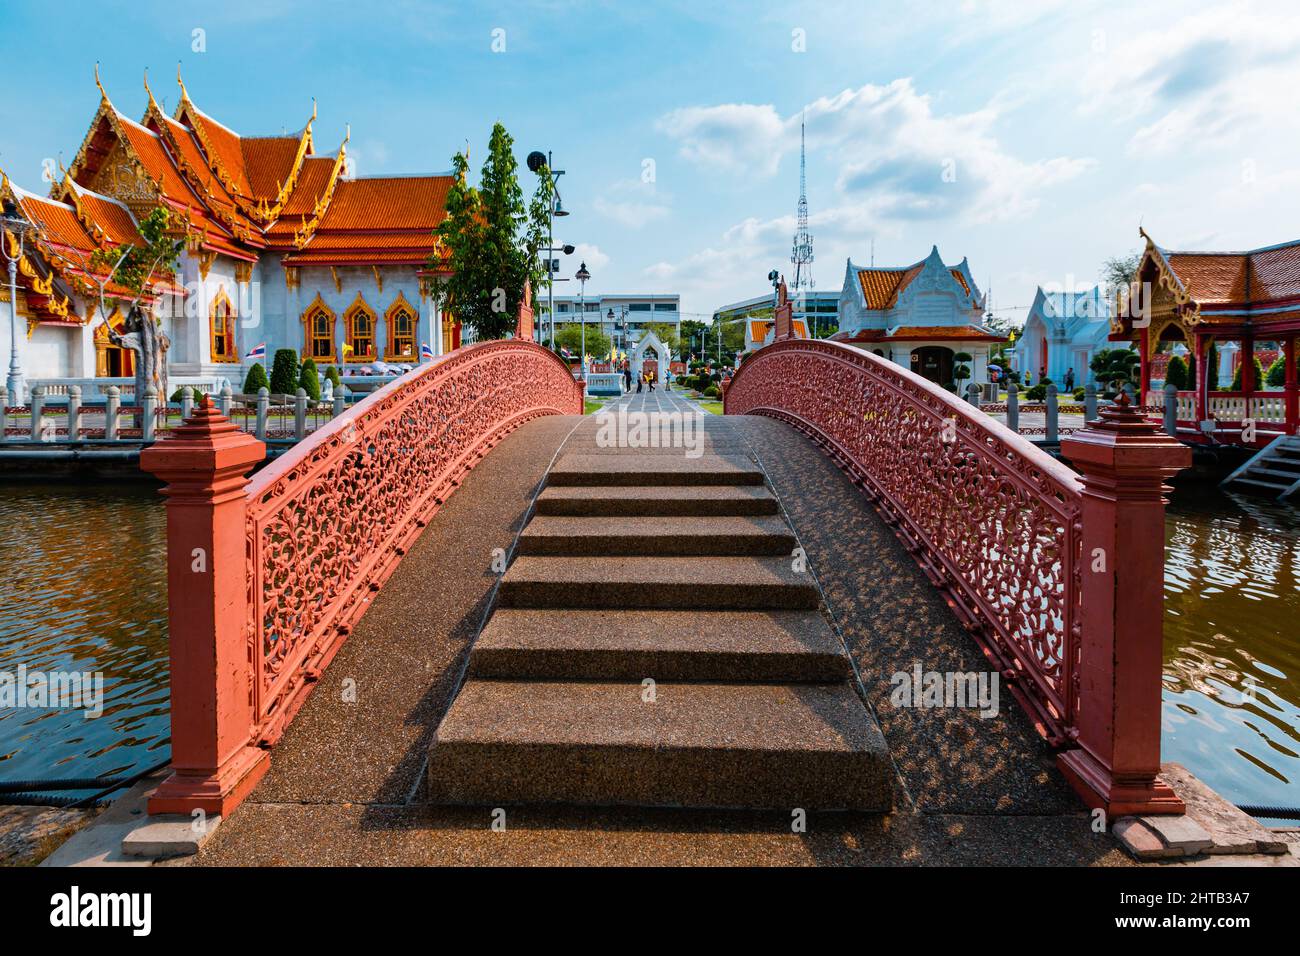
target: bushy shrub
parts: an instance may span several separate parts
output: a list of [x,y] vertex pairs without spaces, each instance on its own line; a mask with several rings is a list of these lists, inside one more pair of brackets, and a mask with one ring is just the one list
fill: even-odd
[[321,393],[319,378],[316,365],[313,359],[309,358],[304,361],[301,367],[298,386],[305,391],[308,399],[312,401],[319,401]]
[[1045,400],[1046,396],[1046,385],[1041,383],[1031,387],[1024,393],[1027,400],[1036,402]]
[[719,397],[720,393],[718,386],[714,385],[710,385],[704,389],[703,394],[708,397],[713,398]]
[[342,386],[341,376],[338,370],[335,366],[331,365],[326,370],[324,374],[325,378],[331,382],[336,392]]
[[1083,401],[1085,397],[1085,387],[1079,387],[1074,389],[1072,397],[1074,401],[1079,402]]
[[[1265,374],[1260,359],[1254,355],[1253,360],[1255,371],[1255,388],[1258,390],[1265,381]],[[1240,391],[1242,387],[1243,375],[1243,367],[1240,363],[1235,372],[1231,387],[1231,391]]]
[[294,349],[277,349],[274,356],[272,372],[270,378],[270,391],[275,394],[283,394],[292,395],[296,393],[299,378],[298,355]]
[[1283,355],[1279,355],[1267,369],[1265,377],[1265,385],[1271,388],[1279,388],[1285,386],[1285,359]]
[[1191,389],[1188,366],[1181,356],[1174,355],[1169,360],[1167,367],[1165,379],[1166,384],[1174,384],[1179,391]]
[[250,369],[244,383],[243,393],[247,395],[256,395],[260,388],[270,388],[270,383],[264,367],[261,363],[255,363]]

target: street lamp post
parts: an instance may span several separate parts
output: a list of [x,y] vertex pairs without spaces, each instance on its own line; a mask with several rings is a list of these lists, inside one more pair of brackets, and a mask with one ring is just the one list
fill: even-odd
[[586,383],[587,378],[587,354],[585,348],[585,327],[586,323],[585,300],[585,282],[591,278],[584,261],[580,263],[580,267],[575,277],[580,283],[581,344],[582,357],[581,355],[582,380]]
[[10,292],[10,315],[11,355],[6,385],[12,404],[23,404],[25,400],[25,381],[18,350],[17,291],[17,268],[25,252],[25,235],[34,226],[19,217],[17,206],[11,201],[5,204],[3,216],[0,220],[6,230],[17,234],[17,255],[11,255],[8,246],[2,242],[4,256],[8,261],[8,272]]
[[[555,219],[570,215],[562,206],[562,201],[558,189],[559,178],[565,174],[565,170],[554,170],[552,156],[549,151],[544,155],[539,151],[533,151],[527,158],[528,169],[539,174],[544,165],[551,180],[552,193],[549,200],[547,267],[549,347],[554,349],[555,343],[553,288],[553,275],[551,255],[554,251],[553,228]],[[571,248],[566,246],[566,255]]]

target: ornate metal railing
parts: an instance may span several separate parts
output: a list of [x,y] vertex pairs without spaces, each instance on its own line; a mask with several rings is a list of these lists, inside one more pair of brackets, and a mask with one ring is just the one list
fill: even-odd
[[254,477],[247,487],[248,635],[256,670],[252,701],[262,743],[274,743],[297,707],[296,696],[324,669],[353,624],[427,522],[475,464],[510,431],[532,418],[547,414],[582,413],[581,390],[562,361],[542,347],[508,340],[468,346],[404,379],[391,383],[318,431]]
[[1075,472],[976,408],[908,370],[865,351],[827,341],[797,340],[774,343],[745,360],[724,394],[726,414],[761,414],[788,421],[818,442],[870,497],[932,580],[949,594],[955,610],[1045,733],[1057,745],[1068,740],[1076,706],[1079,617],[1081,480]]
[[582,413],[582,388],[559,357],[530,341],[517,339],[467,346],[403,376],[332,419],[249,480],[245,474],[265,457],[265,444],[240,429],[205,398],[190,419],[141,453],[141,467],[167,481],[169,621],[172,669],[172,774],[150,798],[150,813],[228,812],[239,803],[269,766],[268,753],[372,599],[435,512],[489,450],[516,427],[541,415]]

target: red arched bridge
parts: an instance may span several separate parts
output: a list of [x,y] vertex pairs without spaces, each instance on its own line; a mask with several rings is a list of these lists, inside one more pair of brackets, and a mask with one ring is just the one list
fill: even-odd
[[[431,520],[476,465],[511,432],[542,416],[569,416],[545,438],[548,462],[512,539],[482,558],[494,577],[483,618],[424,737],[423,793],[434,803],[891,809],[902,791],[923,789],[892,737],[957,732],[956,724],[924,724],[922,711],[896,716],[934,689],[921,672],[947,654],[954,670],[991,675],[1018,703],[999,725],[1010,740],[1023,722],[1042,747],[1084,804],[1116,814],[1182,812],[1182,803],[1159,776],[1164,481],[1188,463],[1189,451],[1121,402],[1061,443],[1070,468],[953,395],[874,355],[839,344],[785,337],[747,358],[725,391],[725,417],[708,416],[664,389],[619,398],[608,413],[583,417],[583,387],[556,356],[533,342],[526,315],[515,339],[466,346],[381,389],[254,474],[265,449],[205,402],[184,426],[146,450],[141,464],[167,483],[173,772],[151,797],[150,812],[230,813],[267,772],[286,729]],[[834,461],[876,510],[879,536],[843,503],[816,462]],[[896,638],[931,600],[954,624],[955,644],[940,622],[905,647]],[[847,539],[874,553],[821,559]],[[851,630],[871,646],[846,653]]]

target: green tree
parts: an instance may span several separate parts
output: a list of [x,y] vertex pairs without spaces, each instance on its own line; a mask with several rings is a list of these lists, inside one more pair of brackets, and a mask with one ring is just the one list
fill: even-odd
[[650,322],[643,327],[648,331],[652,331],[676,358],[681,356],[681,341],[678,335],[677,326],[671,323],[663,322]]
[[1136,351],[1129,349],[1100,349],[1090,362],[1090,367],[1099,381],[1109,386],[1112,391],[1116,391],[1126,383],[1135,380],[1140,359]]
[[309,400],[316,401],[320,400],[321,391],[319,377],[314,359],[308,357],[302,364],[300,371],[298,386],[304,390]]
[[[558,326],[556,330],[556,345],[567,349],[580,359],[584,340],[581,325],[574,323]],[[609,335],[601,332],[595,327],[589,324],[585,332],[585,347],[588,354],[598,359],[602,359],[608,355],[612,347],[612,341]]]
[[[1285,358],[1284,354],[1280,354],[1268,368],[1264,382],[1270,388],[1281,388],[1285,386],[1286,378]],[[1297,357],[1297,368],[1300,372],[1300,357]]]
[[294,395],[296,392],[299,375],[298,362],[298,353],[292,349],[277,349],[274,356],[272,372],[270,379],[270,391],[274,394]]
[[453,157],[453,182],[446,201],[447,216],[435,232],[449,256],[451,276],[438,288],[439,302],[481,340],[503,338],[513,330],[525,283],[531,282],[535,298],[539,298],[549,278],[538,255],[546,241],[552,190],[550,171],[544,167],[539,172],[538,186],[527,208],[518,180],[512,139],[500,122],[494,125],[478,188],[468,185],[468,158],[460,152]]
[[[1254,356],[1253,359],[1255,371],[1255,389],[1258,391],[1265,382],[1265,373],[1261,362],[1258,356]],[[1231,391],[1240,391],[1242,388],[1243,374],[1243,365],[1239,363],[1234,375],[1231,386]]]
[[332,383],[333,387],[336,393],[342,385],[341,376],[338,370],[335,366],[331,365],[326,370],[324,374],[325,378]]
[[1101,282],[1109,294],[1113,296],[1114,290],[1123,288],[1127,289],[1135,277],[1142,258],[1143,253],[1139,251],[1106,259],[1102,265],[1100,274]]
[[1179,391],[1191,389],[1188,365],[1179,355],[1172,355],[1168,362],[1165,380],[1167,384],[1173,384]]
[[684,348],[685,352],[689,353],[693,350],[698,352],[702,334],[704,334],[708,326],[703,322],[696,320],[683,320],[680,324],[679,329],[680,341]]
[[259,388],[270,388],[269,379],[263,365],[259,362],[254,364],[250,369],[244,383],[243,393],[247,395],[257,395]]
[[963,351],[954,354],[954,360],[958,363],[953,370],[953,377],[959,386],[965,380],[971,377],[971,370],[968,364],[973,360],[971,354]]

